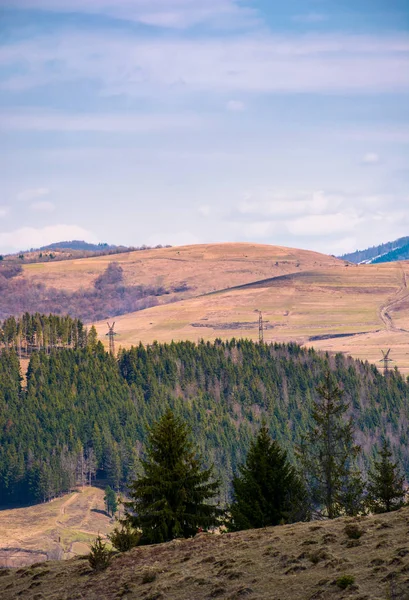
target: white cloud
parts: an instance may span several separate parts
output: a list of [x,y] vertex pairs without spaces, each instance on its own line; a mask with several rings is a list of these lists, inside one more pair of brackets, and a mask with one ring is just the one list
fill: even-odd
[[372,165],[377,164],[380,162],[380,158],[378,154],[373,152],[370,152],[365,154],[362,158],[362,163],[368,165]]
[[243,232],[248,239],[264,239],[267,235],[271,235],[276,228],[275,222],[268,221],[258,221],[247,223],[244,227]]
[[258,92],[356,92],[401,91],[409,89],[409,36],[404,34],[391,36],[339,35],[319,35],[291,36],[253,35],[188,39],[148,38],[111,34],[109,38],[101,33],[85,34],[72,31],[2,46],[0,53],[0,66],[22,66],[0,83],[3,90],[22,91],[41,85],[90,79],[106,94],[153,95],[162,97],[164,88],[171,94],[194,92],[206,90],[225,93]]
[[226,105],[227,110],[234,112],[240,112],[244,111],[245,107],[245,105],[242,101],[234,100],[230,100]]
[[8,232],[0,232],[0,251],[15,251],[36,248],[56,242],[60,241],[76,239],[82,239],[95,244],[99,241],[93,233],[79,226],[72,225],[56,224],[58,225],[48,226],[42,228],[24,227]]
[[[61,111],[50,111],[38,110],[34,108],[7,112],[3,111],[0,115],[0,129],[16,131],[53,131],[76,132],[82,131],[134,133],[152,133],[175,129],[189,129],[200,125],[203,120],[193,114],[173,115],[154,114],[146,115],[124,114],[79,114],[65,113]],[[29,190],[19,195],[25,200],[48,194],[48,190],[41,188],[37,190]]]
[[254,217],[254,218],[265,217],[273,218],[277,220],[282,220],[292,216],[298,216],[306,214],[319,214],[327,212],[331,208],[332,210],[343,202],[345,198],[340,194],[330,194],[320,191],[308,192],[298,191],[292,192],[284,191],[280,192],[267,190],[258,190],[251,193],[238,205],[237,210],[239,215]]
[[9,208],[5,206],[0,206],[0,218],[2,218],[6,216],[9,212]]
[[340,212],[322,215],[309,215],[287,222],[287,228],[290,233],[294,235],[305,236],[328,236],[336,234],[343,234],[354,230],[359,223],[362,222],[362,218],[354,210],[350,211]]
[[35,211],[42,212],[52,212],[55,210],[55,206],[52,202],[46,201],[39,201],[31,204],[30,208]]
[[353,191],[317,191],[313,192],[301,191],[278,191],[261,189],[247,194],[236,210],[224,216],[236,239],[251,239],[288,246],[312,249],[329,253],[340,254],[395,239],[407,234],[409,223],[409,213],[401,208],[407,205],[408,198],[400,194],[366,194]]
[[206,23],[219,26],[223,24],[230,26],[235,25],[248,25],[250,20],[254,20],[255,11],[241,6],[239,0],[3,0],[2,6],[17,9],[36,9],[64,13],[75,13],[102,14],[110,17],[132,21],[154,26],[181,29],[201,23]]
[[[39,187],[41,188],[36,188],[24,190],[17,195],[17,199],[21,201],[29,201],[42,197],[49,195],[50,191],[49,189],[44,187]],[[1,122],[1,116],[0,118],[0,124]]]

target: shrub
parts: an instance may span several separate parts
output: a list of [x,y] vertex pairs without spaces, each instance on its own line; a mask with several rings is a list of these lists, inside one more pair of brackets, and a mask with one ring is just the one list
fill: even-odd
[[313,552],[309,555],[310,561],[314,564],[318,564],[320,561],[329,559],[332,556],[324,549],[320,549],[314,552]]
[[344,589],[345,589],[351,585],[353,585],[355,581],[355,577],[351,575],[342,575],[336,580],[336,584],[339,588]]
[[151,583],[156,580],[157,576],[156,572],[150,569],[147,569],[142,575],[142,583],[144,584]]
[[100,535],[99,534],[95,541],[91,546],[91,549],[88,558],[89,563],[92,569],[96,571],[100,571],[104,570],[108,567],[112,557],[112,553],[108,550]]
[[363,531],[359,527],[357,524],[350,523],[345,526],[344,531],[348,538],[352,539],[357,540],[363,535]]
[[113,547],[120,552],[126,552],[130,550],[138,545],[140,540],[141,534],[130,526],[129,524],[121,524],[121,528],[116,527],[113,531],[108,537]]

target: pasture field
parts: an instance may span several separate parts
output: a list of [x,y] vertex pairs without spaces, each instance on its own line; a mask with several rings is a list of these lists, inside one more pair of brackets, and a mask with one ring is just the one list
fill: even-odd
[[[128,347],[133,344],[171,341],[242,337],[258,339],[257,309],[262,311],[265,325],[265,341],[294,342],[333,352],[343,352],[380,365],[381,349],[391,348],[392,365],[409,374],[409,292],[406,281],[409,270],[409,262],[390,263],[375,265],[353,265],[332,257],[309,251],[257,244],[228,243],[189,246],[148,250],[108,256],[26,265],[22,276],[50,287],[69,290],[90,289],[96,279],[111,262],[118,262],[124,270],[124,285],[161,285],[169,289],[184,285],[188,288],[158,297],[159,306],[116,317],[117,346]],[[107,343],[105,318],[96,324],[100,339]]]
[[225,243],[147,250],[121,254],[57,262],[35,263],[24,266],[24,277],[48,286],[72,291],[91,287],[96,279],[112,261],[119,263],[124,270],[124,285],[159,284],[170,287],[184,282],[192,288],[190,295],[196,295],[235,286],[270,277],[308,269],[312,267],[329,266],[340,262],[335,258],[313,252],[266,245]]
[[72,493],[46,503],[24,508],[5,510],[0,511],[0,567],[16,567],[35,563],[50,559],[64,559],[88,552],[90,545],[99,532],[104,536],[113,528],[113,520],[106,515],[104,505],[104,491],[94,487],[83,487]]
[[[391,348],[392,365],[409,374],[409,291],[406,286],[407,263],[353,266],[339,262],[331,265],[318,264],[305,271],[299,271],[258,281],[152,308],[116,318],[117,346],[128,347],[137,343],[168,342],[175,340],[212,340],[217,338],[245,337],[258,340],[258,309],[263,313],[265,341],[287,342],[291,341],[331,352],[342,352],[380,365],[381,349]],[[96,324],[101,339],[105,338],[106,322]]]

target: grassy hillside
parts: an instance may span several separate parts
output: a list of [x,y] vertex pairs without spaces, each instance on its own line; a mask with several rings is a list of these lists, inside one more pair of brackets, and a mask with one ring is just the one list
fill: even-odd
[[104,492],[100,489],[92,487],[85,487],[75,492],[64,496],[47,503],[30,507],[0,511],[0,567],[17,567],[34,563],[45,560],[68,558],[87,552],[91,542],[99,532],[103,535],[111,530],[113,526],[111,519],[104,513]]
[[269,277],[321,267],[342,264],[338,259],[313,252],[266,245],[235,243],[227,243],[155,249],[121,254],[113,256],[103,256],[59,263],[45,263],[25,265],[23,276],[32,282],[40,282],[47,286],[72,291],[91,287],[96,278],[104,272],[110,262],[117,262],[124,269],[124,285],[153,285],[158,283],[169,288],[184,282],[190,287],[192,296],[242,284]]
[[[156,249],[76,260],[25,265],[22,274],[12,278],[10,284],[21,290],[10,295],[9,310],[17,310],[37,294],[41,299],[35,303],[35,309],[41,312],[60,311],[65,312],[82,311],[96,319],[100,339],[105,340],[107,317],[117,316],[118,345],[125,347],[142,342],[209,339],[239,337],[258,339],[257,309],[262,309],[266,327],[265,340],[293,341],[326,350],[341,351],[375,363],[381,359],[381,348],[392,348],[393,365],[409,374],[409,297],[406,280],[409,264],[405,262],[370,265],[352,265],[336,258],[312,252],[273,246],[241,244],[215,244]],[[94,287],[114,261],[123,269],[120,283],[103,287]]]
[[[205,293],[174,303],[152,307],[140,312],[130,313],[116,319],[117,344],[125,348],[138,343],[164,342],[175,340],[212,340],[216,338],[247,337],[254,340],[258,339],[258,316],[255,309],[262,310],[265,324],[264,340],[269,341],[287,342],[291,341],[325,350],[340,351],[377,364],[382,357],[380,349],[391,347],[394,364],[405,373],[409,373],[409,295],[406,279],[409,268],[408,263],[393,263],[378,265],[347,266],[339,261],[327,262],[312,262],[302,270],[300,266],[291,273],[266,277],[252,271],[253,282],[227,286],[214,293]],[[106,322],[102,321],[96,324],[101,339],[105,338]]]
[[44,563],[28,568],[0,572],[0,593],[2,600],[13,600],[20,597],[30,600],[65,600],[77,598],[116,600],[120,598],[154,600],[202,600],[212,598],[227,600],[300,600],[353,598],[357,600],[409,600],[409,549],[407,533],[409,520],[409,508],[391,514],[367,517],[352,522],[362,534],[360,539],[351,539],[347,533],[351,519],[293,525],[221,535],[201,534],[192,539],[136,549],[126,554],[116,556],[107,571],[95,574],[91,572],[86,559],[76,559],[64,562]]

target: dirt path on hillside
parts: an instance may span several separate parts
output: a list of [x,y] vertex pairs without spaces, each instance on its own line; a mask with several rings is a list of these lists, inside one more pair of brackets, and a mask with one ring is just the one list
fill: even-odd
[[[73,503],[77,496],[77,493],[72,493],[70,497],[61,505],[60,510],[60,515],[64,515],[67,507],[71,504]],[[58,523],[59,523],[58,519],[57,522]]]
[[73,556],[79,553],[84,555],[88,550],[90,541],[95,539],[99,530],[104,538],[112,526],[112,521],[104,514],[101,489],[85,487],[82,491],[75,492],[47,503],[25,509],[13,509],[0,516],[0,567],[9,566],[21,566],[48,559],[54,559]]
[[394,332],[400,332],[409,333],[409,330],[402,328],[398,327],[394,324],[393,319],[390,314],[390,312],[399,307],[401,303],[409,298],[408,286],[407,281],[407,275],[403,267],[401,267],[402,275],[402,284],[395,294],[394,300],[390,300],[381,306],[379,310],[379,316],[384,325],[386,330]]

